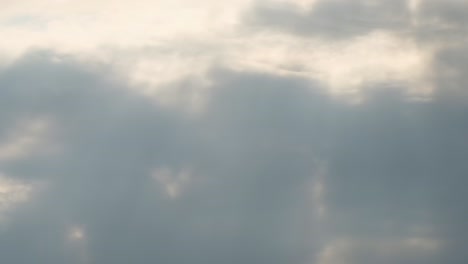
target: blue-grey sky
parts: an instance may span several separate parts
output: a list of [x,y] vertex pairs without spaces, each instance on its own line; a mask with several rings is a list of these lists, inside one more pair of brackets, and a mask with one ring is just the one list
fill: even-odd
[[468,2],[460,0],[255,0],[226,1],[28,0],[0,1],[0,207],[0,263],[75,264],[182,263],[205,264],[375,264],[465,263],[468,232],[468,177],[468,52],[467,33]]

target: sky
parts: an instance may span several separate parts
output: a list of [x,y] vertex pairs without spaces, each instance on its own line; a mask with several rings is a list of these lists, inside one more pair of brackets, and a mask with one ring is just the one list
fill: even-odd
[[468,2],[463,0],[150,0],[0,0],[0,262],[4,263],[73,264],[183,263],[204,264],[423,264],[461,264],[466,262],[468,237],[468,161]]

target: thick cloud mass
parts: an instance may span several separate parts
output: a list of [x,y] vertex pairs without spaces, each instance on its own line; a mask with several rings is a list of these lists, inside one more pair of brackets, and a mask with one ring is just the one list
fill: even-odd
[[[2,107],[2,130],[8,129],[20,120],[46,118],[53,123],[53,143],[59,146],[56,152],[42,153],[2,162],[2,172],[12,178],[45,183],[45,187],[33,193],[30,201],[6,212],[8,221],[0,239],[2,255],[9,263],[142,263],[151,262],[240,263],[328,263],[318,258],[333,240],[345,237],[351,245],[330,254],[341,254],[353,264],[369,258],[385,262],[416,263],[440,259],[455,263],[467,256],[461,246],[467,231],[464,210],[467,165],[464,158],[468,153],[464,132],[468,126],[464,117],[468,108],[461,102],[448,102],[444,99],[427,102],[406,101],[402,94],[388,90],[372,94],[361,106],[341,103],[326,95],[318,84],[311,86],[302,81],[261,74],[238,73],[221,69],[212,72],[213,91],[204,113],[194,118],[160,107],[146,98],[133,94],[102,74],[91,73],[72,60],[51,61],[51,53],[28,55],[3,72],[0,78]],[[164,181],[158,181],[165,172],[166,178],[179,192],[169,196]],[[324,198],[312,194],[318,179],[324,181]],[[371,244],[390,249],[385,253],[361,244]],[[327,209],[324,217],[317,212],[318,201]],[[80,228],[79,239],[69,233],[72,228]],[[412,242],[414,248],[405,249],[405,244]],[[186,184],[177,177],[187,177]]]
[[[467,258],[468,216],[466,211],[468,175],[468,123],[466,43],[464,33],[466,3],[462,1],[362,1],[322,0],[309,3],[254,2],[237,9],[246,11],[238,18],[217,14],[216,21],[236,25],[217,39],[209,34],[196,39],[177,25],[167,28],[161,45],[135,38],[132,45],[111,47],[101,54],[96,49],[89,53],[79,45],[73,48],[60,46],[28,52],[3,64],[0,70],[0,255],[3,263],[76,264],[178,263],[279,264],[465,263]],[[339,78],[336,83],[360,91],[358,100],[348,100],[347,93],[335,92],[330,76]],[[138,15],[139,9],[122,1],[118,7]],[[96,25],[107,19],[127,25],[112,14],[100,19],[96,13]],[[417,68],[418,77],[405,73],[409,62]],[[418,97],[411,92],[427,87],[429,92]],[[397,54],[399,42],[412,49]],[[32,18],[16,16],[16,22],[30,23]],[[83,10],[94,10],[94,4],[84,1]],[[186,12],[205,13],[188,5]],[[326,44],[343,49],[333,53]],[[310,43],[319,45],[310,56]],[[139,83],[134,75],[150,81]],[[43,16],[55,15],[55,8]],[[286,46],[296,43],[294,52]],[[369,51],[376,46],[383,53]],[[407,53],[412,59],[401,60]]]

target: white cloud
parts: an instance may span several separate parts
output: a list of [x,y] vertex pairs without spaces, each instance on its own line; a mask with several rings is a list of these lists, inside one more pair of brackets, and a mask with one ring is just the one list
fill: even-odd
[[410,40],[389,32],[380,32],[376,31],[364,36],[346,40],[326,41],[312,38],[306,39],[275,34],[263,36],[247,42],[234,52],[234,60],[240,69],[257,69],[275,74],[297,76],[313,80],[319,80],[329,87],[331,93],[337,95],[360,96],[365,86],[395,83],[407,88],[409,93],[418,96],[430,95],[433,89],[427,81],[430,70],[430,61],[433,53],[430,47],[422,47]]
[[[245,0],[230,2],[206,0],[193,2],[189,1],[170,1],[166,0],[133,2],[117,0],[96,1],[21,1],[17,3],[10,2],[0,13],[0,32],[4,40],[0,45],[4,61],[16,57],[33,48],[45,48],[72,55],[87,61],[97,61],[112,65],[118,74],[143,87],[141,92],[169,105],[181,106],[191,104],[197,109],[201,109],[210,83],[205,76],[212,66],[219,64],[245,71],[256,70],[282,75],[291,75],[313,80],[319,80],[328,86],[332,94],[349,96],[359,99],[363,87],[379,83],[391,83],[407,87],[410,94],[419,97],[429,96],[434,88],[427,81],[432,51],[430,46],[422,46],[407,38],[389,31],[376,31],[353,39],[339,40],[328,40],[272,33],[259,33],[240,23],[244,13],[252,4],[252,0]],[[171,91],[170,84],[187,78],[196,88],[188,95]],[[316,1],[298,1],[294,4],[312,7]],[[24,22],[11,24],[11,20]],[[409,5],[416,8],[417,2]]]

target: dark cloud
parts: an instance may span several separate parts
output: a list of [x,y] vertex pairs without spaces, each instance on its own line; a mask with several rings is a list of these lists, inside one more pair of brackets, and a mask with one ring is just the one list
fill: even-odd
[[[48,53],[29,55],[3,72],[0,81],[2,87],[3,129],[22,119],[46,116],[56,124],[54,133],[62,151],[58,154],[22,159],[2,163],[2,172],[21,179],[47,182],[45,190],[37,194],[31,202],[9,213],[9,227],[2,235],[2,256],[10,262],[59,263],[78,254],[67,239],[67,231],[76,224],[84,227],[86,234],[86,251],[92,263],[165,262],[282,262],[302,258],[305,249],[302,243],[306,213],[301,212],[303,200],[300,183],[311,165],[306,157],[288,156],[288,152],[267,150],[274,137],[270,136],[258,147],[246,148],[243,139],[257,140],[264,125],[278,122],[276,130],[281,126],[284,118],[278,116],[268,121],[271,103],[258,101],[264,96],[277,100],[277,112],[281,113],[280,97],[286,95],[280,85],[271,91],[264,86],[274,82],[254,76],[243,81],[246,87],[238,95],[234,90],[237,77],[233,76],[231,81],[220,83],[220,93],[209,106],[208,116],[195,121],[176,111],[170,111],[147,99],[131,93],[124,85],[115,83],[101,74],[91,73],[72,60],[53,61]],[[190,186],[180,199],[170,201],[163,189],[150,175],[156,168],[167,168],[176,174],[187,169],[193,177]],[[302,106],[295,106],[296,99],[307,94],[304,84],[297,83],[290,100],[291,114],[300,114]],[[256,120],[249,120],[241,105],[227,103],[231,101],[245,104],[255,114],[257,102],[263,104],[257,116],[265,124],[260,126]],[[257,96],[246,102],[250,84],[263,86],[252,90]],[[275,158],[258,159],[265,151],[274,151]],[[283,131],[286,140],[293,140],[287,131]]]
[[[45,116],[53,120],[55,140],[60,147],[59,153],[38,155],[1,163],[0,170],[13,178],[48,183],[30,201],[6,213],[8,222],[0,234],[0,253],[5,263],[193,263],[319,263],[318,258],[334,240],[345,237],[356,244],[337,252],[352,263],[459,263],[467,257],[462,247],[468,229],[464,207],[467,166],[464,158],[468,153],[465,131],[468,125],[465,119],[468,109],[464,101],[448,100],[456,95],[444,90],[440,81],[439,95],[431,102],[416,102],[408,100],[403,92],[378,88],[361,105],[348,105],[327,95],[323,87],[302,80],[255,73],[242,73],[219,69],[211,71],[212,91],[204,112],[196,117],[164,107],[131,91],[124,82],[111,79],[105,71],[87,70],[88,66],[64,57],[58,62],[51,53],[37,53],[28,55],[0,73],[1,132],[6,130],[20,120]],[[435,250],[400,251],[370,252],[376,246],[395,245],[415,236],[440,241],[442,248]],[[158,168],[174,175],[187,174],[191,177],[178,198],[170,199],[163,184],[150,176]],[[328,215],[323,219],[313,210],[318,198],[313,195],[314,182],[323,166],[324,187],[323,202]],[[84,241],[71,241],[69,231],[74,225],[83,229]],[[448,56],[441,54],[438,65],[453,64]]]

